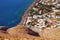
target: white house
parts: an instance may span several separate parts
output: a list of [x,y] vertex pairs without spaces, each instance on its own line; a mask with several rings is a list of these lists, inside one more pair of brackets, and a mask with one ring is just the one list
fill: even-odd
[[33,10],[38,11],[38,9],[37,8],[33,8]]

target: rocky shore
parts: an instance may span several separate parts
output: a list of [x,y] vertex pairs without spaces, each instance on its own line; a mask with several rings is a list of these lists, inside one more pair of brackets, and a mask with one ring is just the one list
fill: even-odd
[[29,14],[29,10],[35,5],[35,3],[39,1],[40,0],[34,0],[34,2],[25,10],[24,15],[23,15],[20,23],[19,24],[23,25],[27,18]]

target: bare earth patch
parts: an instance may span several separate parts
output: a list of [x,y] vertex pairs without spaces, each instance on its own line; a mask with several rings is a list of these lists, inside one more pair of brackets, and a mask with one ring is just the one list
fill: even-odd
[[44,37],[45,38],[50,38],[54,40],[60,40],[60,27],[53,29],[48,29],[50,30],[46,29],[41,32],[40,31],[40,36]]
[[[27,33],[28,31],[26,30],[28,29],[20,25],[18,25],[18,26],[7,29],[7,31],[3,32],[1,32],[5,30],[3,30],[1,31],[0,29],[0,40],[45,40],[45,39],[38,36],[34,36]],[[33,33],[32,31],[31,33]],[[5,33],[6,32],[8,33]],[[46,40],[47,40],[47,39],[46,38]]]

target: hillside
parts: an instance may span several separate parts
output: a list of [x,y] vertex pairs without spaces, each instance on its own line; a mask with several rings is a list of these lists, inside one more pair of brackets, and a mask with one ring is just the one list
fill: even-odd
[[[27,28],[23,27],[18,25],[18,26],[11,28],[10,28],[5,31],[4,30],[0,30],[0,40],[44,40],[44,39],[38,36],[34,36],[27,33],[27,31],[28,33]],[[3,26],[2,28],[4,28]],[[32,31],[32,33],[33,33],[33,32]]]

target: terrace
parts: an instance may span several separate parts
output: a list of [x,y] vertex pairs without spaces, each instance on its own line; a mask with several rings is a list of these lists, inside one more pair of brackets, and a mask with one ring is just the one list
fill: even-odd
[[[39,2],[35,3],[36,5],[34,7],[31,8],[31,10],[29,11],[29,15],[27,19],[26,26],[27,26],[33,30],[39,31],[38,30],[40,31],[44,29],[55,28],[58,26],[58,23],[60,23],[60,22],[57,22],[58,20],[60,21],[60,12],[59,11],[60,11],[60,9],[58,9],[55,7],[55,4],[58,5],[58,2],[56,2],[54,1],[55,2],[47,1],[47,2],[44,2],[44,0],[43,0],[43,2],[42,1],[39,1]],[[52,3],[51,5],[50,3]],[[54,3],[56,3],[54,4]],[[52,1],[53,1],[53,0]],[[49,4],[48,3],[49,3]],[[59,7],[60,7],[60,6]],[[59,16],[59,17],[58,17]],[[59,25],[60,25],[60,24]]]

